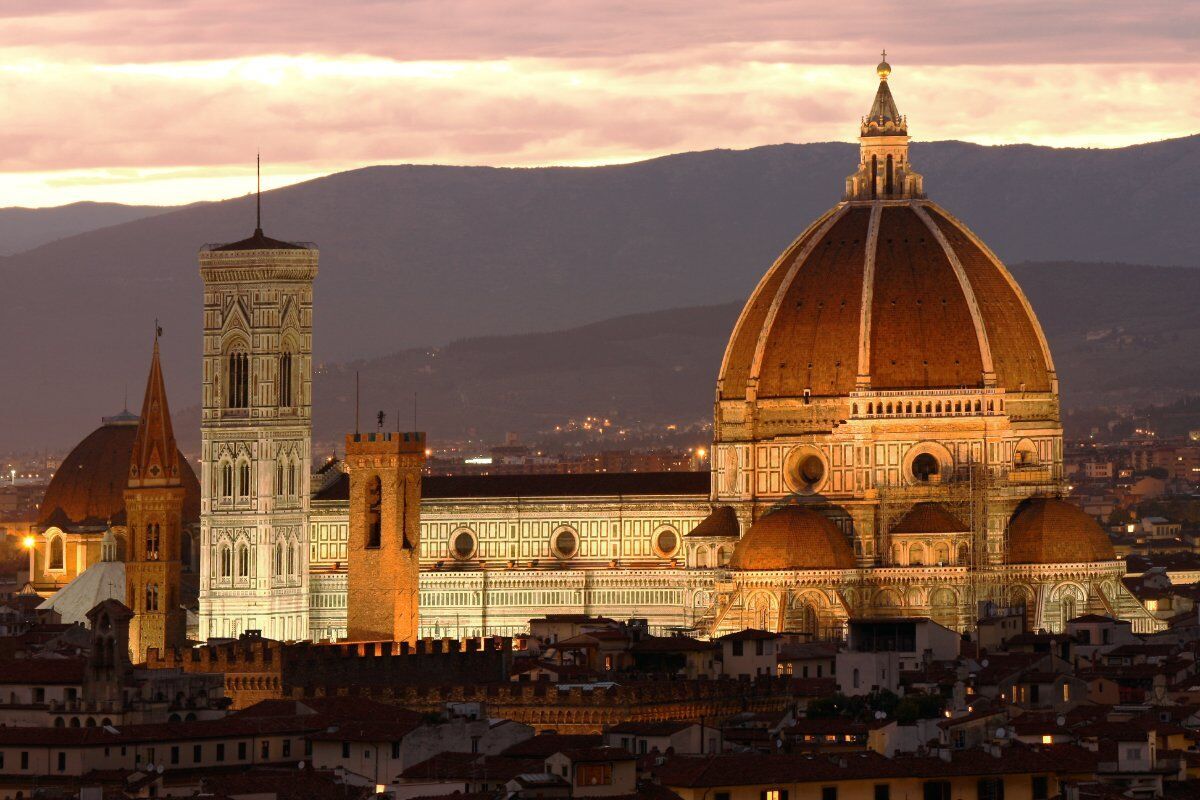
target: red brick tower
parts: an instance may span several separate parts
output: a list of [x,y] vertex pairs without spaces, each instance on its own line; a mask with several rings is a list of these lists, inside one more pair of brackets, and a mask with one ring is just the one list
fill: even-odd
[[347,594],[348,638],[354,640],[416,641],[418,637],[421,472],[425,459],[425,433],[395,433],[349,434],[346,439],[346,465],[350,480],[350,505],[347,556]]
[[186,615],[180,604],[179,591],[181,580],[181,533],[185,492],[181,478],[181,463],[173,432],[159,357],[158,337],[156,332],[151,366],[138,429],[135,437],[125,497],[129,543],[126,555],[126,603],[134,614],[129,631],[129,649],[134,662],[143,662],[147,648],[179,647],[185,643]]

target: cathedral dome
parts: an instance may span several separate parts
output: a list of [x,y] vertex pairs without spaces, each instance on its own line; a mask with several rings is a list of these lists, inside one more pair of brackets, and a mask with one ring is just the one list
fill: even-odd
[[794,505],[790,505],[762,517],[753,523],[736,545],[728,566],[736,570],[790,570],[853,569],[857,566],[853,551],[846,537],[830,519],[815,511]]
[[[39,511],[38,525],[42,527],[106,527],[110,521],[123,524],[125,517],[124,492],[128,482],[131,462],[139,417],[125,413],[104,419],[103,424],[80,442],[68,455],[56,471],[45,492]],[[185,492],[183,515],[185,524],[199,520],[200,488],[195,475],[185,458],[180,454]]]
[[1022,293],[1001,262],[959,221],[931,201],[914,198],[892,203],[848,201],[836,206],[786,249],[746,303],[728,345],[719,379],[720,399],[746,399],[748,386],[756,387],[756,399],[833,396],[843,398],[859,387],[877,391],[996,387],[1012,392],[1054,392],[1053,367],[1041,328]]
[[1056,498],[1031,498],[1020,505],[1010,521],[1008,532],[1008,562],[1016,564],[1063,564],[1111,561],[1117,558],[1110,539],[1093,518],[1071,503]]
[[977,388],[1056,394],[1055,372],[1045,337],[1024,295],[999,259],[961,221],[925,197],[922,178],[908,160],[907,122],[897,109],[887,82],[888,65],[881,64],[879,88],[871,109],[861,124],[859,170],[847,179],[845,199],[817,220],[779,256],[747,301],[727,345],[718,380],[719,400],[768,400],[798,398],[844,398],[857,389],[877,392]]

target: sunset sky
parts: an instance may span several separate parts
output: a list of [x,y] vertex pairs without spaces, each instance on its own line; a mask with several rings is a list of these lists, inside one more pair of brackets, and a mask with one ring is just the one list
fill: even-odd
[[46,206],[84,200],[171,204],[245,194],[251,183],[255,148],[262,148],[266,189],[361,165],[411,162],[511,166],[604,164],[688,150],[851,139],[872,98],[880,47],[888,48],[894,94],[915,138],[1111,147],[1197,133],[1200,96],[1196,72],[1200,3],[1161,0],[1069,2],[1038,0],[863,2],[652,0],[607,3],[600,0],[292,0],[280,3],[213,0],[0,0],[0,206]]

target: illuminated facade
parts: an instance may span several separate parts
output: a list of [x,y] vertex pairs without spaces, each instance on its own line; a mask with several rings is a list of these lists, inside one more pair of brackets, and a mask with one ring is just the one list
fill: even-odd
[[[646,618],[653,629],[684,628],[708,635],[746,626],[836,635],[851,617],[921,615],[965,631],[987,607],[1024,607],[1032,628],[1061,630],[1074,615],[1091,612],[1130,618],[1138,632],[1162,627],[1121,585],[1124,564],[1097,523],[1061,498],[1063,453],[1057,373],[1040,324],[1007,269],[967,227],[926,196],[923,179],[908,159],[908,130],[889,89],[890,66],[880,63],[878,92],[860,130],[860,163],[846,182],[844,197],[794,241],[760,280],[731,333],[716,384],[711,474],[688,473],[429,477],[421,481],[418,543],[420,636],[467,636],[524,631],[530,618],[552,612]],[[350,485],[344,474],[309,494],[312,279],[317,265],[316,249],[265,239],[259,230],[251,240],[204,251],[205,329],[200,636],[228,636],[253,627],[274,638],[342,638],[348,633]]]
[[270,239],[258,227],[252,237],[235,243],[204,248],[200,255],[200,273],[204,283],[200,585],[199,598],[199,637],[233,636],[254,628],[275,639],[300,639],[308,634],[308,591],[307,538],[311,452],[312,284],[318,269],[318,253],[315,247]]

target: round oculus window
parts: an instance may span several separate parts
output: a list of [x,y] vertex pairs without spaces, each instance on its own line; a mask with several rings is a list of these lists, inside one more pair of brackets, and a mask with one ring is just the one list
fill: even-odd
[[938,475],[940,468],[940,464],[937,458],[933,454],[927,453],[921,453],[914,458],[911,467],[913,478],[921,482],[927,482],[934,478]]
[[794,451],[788,458],[786,472],[786,477],[793,491],[806,494],[811,494],[817,492],[824,482],[826,477],[826,469],[825,462],[818,452],[808,447]]
[[679,537],[673,529],[667,528],[660,531],[655,538],[655,547],[659,555],[664,558],[668,558],[674,555],[679,543]]
[[576,553],[578,546],[576,534],[572,530],[564,529],[556,533],[553,540],[553,547],[557,555],[561,558],[572,558]]
[[452,547],[454,556],[458,559],[463,560],[468,559],[473,553],[475,549],[475,540],[472,534],[468,531],[463,531],[459,532],[454,538]]

